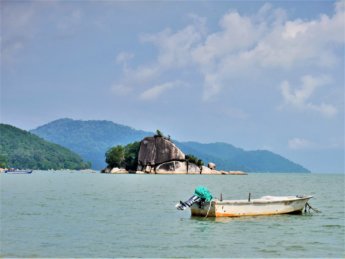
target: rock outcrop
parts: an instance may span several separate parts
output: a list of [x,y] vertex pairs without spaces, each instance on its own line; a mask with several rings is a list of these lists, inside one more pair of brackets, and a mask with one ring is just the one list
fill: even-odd
[[196,165],[192,163],[188,163],[184,161],[171,161],[169,162],[163,163],[157,166],[155,172],[158,174],[169,174],[173,173],[180,174],[200,174],[201,172],[200,168]]
[[141,141],[138,156],[138,162],[137,171],[133,172],[122,168],[105,168],[101,173],[122,174],[130,173],[141,174],[204,174],[213,175],[236,174],[240,175],[246,173],[240,172],[228,172],[215,170],[216,166],[214,163],[210,162],[207,167],[203,166],[200,167],[193,163],[187,161],[185,155],[171,140],[164,137],[155,135],[154,137],[146,137]]
[[113,174],[127,174],[128,172],[127,170],[123,168],[119,168],[115,167],[116,168],[111,169],[110,173]]
[[185,161],[185,154],[173,143],[168,139],[158,136],[152,137],[147,137],[142,140],[140,146],[138,157],[138,170],[150,171],[157,166],[163,163],[173,161]]
[[216,164],[215,163],[209,162],[208,164],[208,168],[212,170],[215,170],[216,168]]

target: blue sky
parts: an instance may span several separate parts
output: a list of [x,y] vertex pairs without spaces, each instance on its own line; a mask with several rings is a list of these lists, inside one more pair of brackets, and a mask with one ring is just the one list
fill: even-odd
[[171,1],[167,2],[149,1],[1,1],[1,121],[25,129],[31,129],[53,120],[64,117],[79,119],[104,119],[131,126],[135,128],[153,131],[158,128],[178,140],[192,140],[206,143],[221,141],[249,150],[268,149],[295,161],[315,172],[344,172],[344,74],[345,12],[344,1]]

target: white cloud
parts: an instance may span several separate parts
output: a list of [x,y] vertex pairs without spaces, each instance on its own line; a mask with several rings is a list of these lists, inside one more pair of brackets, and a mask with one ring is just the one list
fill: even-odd
[[257,16],[241,16],[237,11],[229,11],[220,21],[221,31],[209,34],[203,42],[193,50],[192,56],[204,78],[204,100],[213,99],[224,87],[231,86],[232,79],[240,75],[244,77],[254,69],[261,68],[262,74],[269,73],[271,69],[279,68],[292,70],[296,66],[309,64],[311,66],[334,66],[339,59],[334,53],[334,46],[344,43],[344,20],[344,9],[336,8],[334,16],[323,15],[318,19],[308,21],[296,20],[286,20],[286,14],[281,9],[271,10],[276,16],[269,16],[268,11],[272,6],[264,5],[259,11]]
[[117,56],[116,58],[116,62],[121,64],[126,63],[133,58],[134,58],[134,54],[133,53],[125,52],[120,52]]
[[318,105],[313,103],[310,101],[311,97],[314,93],[318,87],[325,85],[331,82],[330,78],[326,76],[314,77],[306,75],[301,78],[302,83],[300,87],[292,89],[291,84],[287,81],[282,82],[280,87],[281,89],[281,93],[284,99],[286,106],[291,106],[298,109],[303,110],[310,110],[318,112],[327,117],[334,117],[337,113],[337,109],[333,105],[322,103]]
[[340,1],[336,1],[335,6],[335,10],[336,8],[337,12],[345,11],[345,1],[343,0],[338,0]]
[[288,141],[288,147],[291,149],[298,150],[309,149],[315,147],[315,144],[310,141],[306,139],[300,138],[293,138]]
[[124,96],[129,94],[129,93],[133,91],[132,87],[128,86],[130,85],[122,84],[113,84],[111,88],[112,93],[116,94],[114,95]]
[[141,94],[139,98],[142,100],[149,101],[156,99],[165,92],[171,89],[179,87],[184,85],[184,83],[179,81],[175,81],[173,82],[168,82],[154,86],[148,89]]
[[307,31],[308,27],[308,24],[303,22],[302,20],[298,20],[294,21],[290,21],[286,23],[285,28],[282,34],[283,39],[294,39],[298,36],[303,34]]
[[[175,33],[170,29],[166,29],[159,33],[155,34],[142,34],[140,38],[141,42],[154,44],[159,49],[159,54],[156,60],[147,65],[143,65],[133,68],[129,67],[127,63],[124,64],[123,69],[123,77],[121,82],[114,84],[117,85],[131,85],[138,88],[146,87],[150,85],[154,82],[157,85],[146,91],[141,95],[140,99],[145,100],[153,100],[162,93],[176,85],[177,80],[173,83],[156,83],[160,81],[167,81],[166,78],[162,79],[165,73],[172,70],[185,68],[187,66],[192,66],[191,59],[192,61],[191,54],[194,47],[201,41],[203,36],[205,33],[205,19],[191,13],[189,16],[193,23]],[[133,54],[127,55],[130,53],[123,52],[118,55],[117,58],[118,63],[128,61],[128,59],[133,57]],[[182,85],[179,82],[177,85]]]
[[319,105],[308,104],[308,107],[311,109],[321,113],[322,114],[327,117],[334,117],[338,112],[337,108],[335,106],[328,104],[322,103]]
[[[274,24],[268,25],[265,33],[258,39],[254,48],[248,51],[247,55],[249,55],[250,59],[262,66],[279,66],[285,68],[289,68],[301,62],[311,64],[315,63],[320,66],[325,66],[322,60],[326,59],[325,55],[332,55],[334,47],[338,44],[344,44],[344,36],[342,32],[344,31],[344,12],[337,9],[334,15],[330,17],[324,14],[318,19],[307,21],[299,19],[288,21],[282,24]],[[324,53],[324,57],[320,57],[320,53]]]
[[139,67],[136,69],[128,69],[126,74],[127,78],[128,79],[132,81],[136,84],[141,84],[151,80],[157,78],[161,75],[163,69],[158,66],[154,65],[155,66],[143,66]]
[[[196,71],[203,81],[202,88],[204,101],[212,100],[226,88],[235,86],[234,82],[239,78],[245,79],[254,71],[263,78],[271,76],[272,70],[296,74],[301,69],[311,69],[329,68],[341,63],[344,58],[337,55],[337,50],[342,47],[345,41],[344,36],[344,25],[345,9],[342,2],[336,2],[333,15],[321,14],[318,18],[306,20],[299,19],[289,20],[286,12],[280,8],[274,8],[269,4],[264,4],[258,12],[250,16],[241,14],[235,10],[228,11],[219,21],[219,30],[207,34],[206,20],[197,16],[191,16],[194,21],[176,32],[169,28],[155,34],[143,34],[140,39],[144,43],[150,43],[157,47],[158,56],[147,65],[141,65],[124,72],[124,82],[130,77],[133,85],[142,84],[142,80],[149,84],[150,80],[155,82],[160,81],[166,81],[165,76],[171,71],[181,71],[187,69],[191,71]],[[330,104],[323,104],[315,105],[310,101],[311,95],[315,90],[313,85],[307,86],[296,92],[291,91],[285,82],[284,93],[287,101],[292,103],[301,102],[303,107],[317,111],[327,116],[333,116],[337,110]]]
[[217,73],[211,74],[213,73],[205,73],[204,78],[204,82],[207,86],[205,90],[203,92],[203,100],[210,100],[213,96],[217,95],[220,90],[222,87],[222,83]]
[[[191,24],[181,30],[174,33],[170,29],[166,29],[158,34],[145,34],[141,36],[142,42],[148,42],[152,43],[157,46],[159,50],[159,54],[156,62],[160,67],[165,68],[173,68],[182,67],[190,64],[191,60],[191,53],[197,43],[201,41],[203,34],[203,29],[202,25]],[[195,22],[203,23],[202,19],[197,20],[196,18],[193,18]]]
[[320,150],[339,149],[343,149],[344,147],[344,137],[336,137],[332,136],[334,137],[326,137],[321,141],[319,142],[315,142],[308,139],[297,137],[291,138],[293,139],[288,140],[288,148],[294,150]]

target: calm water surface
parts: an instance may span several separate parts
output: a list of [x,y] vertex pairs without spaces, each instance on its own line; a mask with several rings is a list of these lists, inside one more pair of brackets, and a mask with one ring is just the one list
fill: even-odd
[[[172,175],[114,175],[41,171],[35,171],[30,175],[13,175],[1,174],[1,230],[0,257],[344,257],[344,175],[326,174],[253,174],[246,176]],[[254,199],[266,195],[285,195],[308,194],[315,195],[310,204],[321,210],[321,214],[267,216],[213,219],[191,218],[190,211],[177,211],[174,206],[178,201],[189,198],[197,185],[206,185],[217,198],[222,191],[224,199],[245,199],[250,191]]]

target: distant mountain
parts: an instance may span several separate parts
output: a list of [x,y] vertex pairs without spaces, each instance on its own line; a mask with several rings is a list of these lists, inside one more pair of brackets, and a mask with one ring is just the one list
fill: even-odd
[[17,168],[40,169],[81,169],[90,168],[90,164],[83,162],[80,156],[74,153],[66,148],[53,143],[51,143],[31,133],[6,124],[0,124],[0,166]]
[[205,161],[211,161],[215,163],[219,169],[226,170],[239,170],[247,172],[273,172],[286,173],[290,172],[301,173],[310,172],[307,169],[281,156],[269,151],[264,150],[248,151],[235,147],[232,145],[224,143],[219,143],[203,144],[195,142],[175,142],[185,154],[192,154]]
[[[147,136],[153,135],[153,133],[134,129],[126,126],[107,121],[98,121],[96,120],[86,121],[67,119],[59,119],[30,131],[45,139],[69,148],[79,154],[86,160],[92,162],[93,168],[100,169],[105,167],[105,153],[108,148],[119,144],[124,145],[135,141],[139,141]],[[218,169],[223,170],[240,170],[248,172],[309,172],[307,169],[277,154],[265,150],[249,151],[244,150],[225,143],[218,143],[204,144],[196,142],[182,142],[174,141],[177,146],[186,154],[192,154],[200,158],[206,163],[211,161],[216,163]]]
[[91,120],[87,121],[75,120],[65,118],[65,119],[56,120],[44,125],[33,130],[31,132],[47,140],[58,144],[68,148],[82,156],[87,161],[91,161],[93,168],[100,169],[105,167],[105,152],[111,147],[117,145],[122,145],[141,140],[146,136],[154,134],[152,133],[133,129],[133,128],[108,121]]

